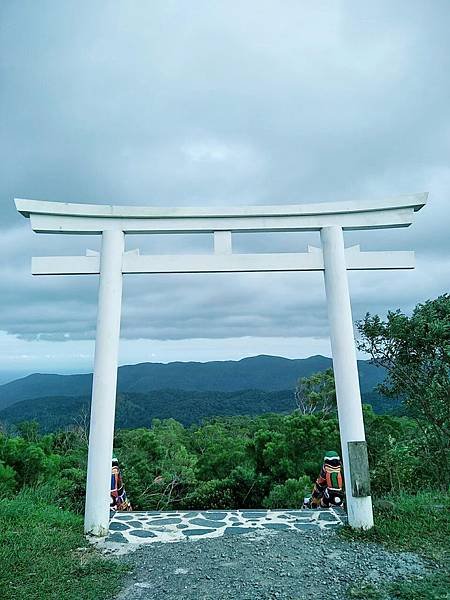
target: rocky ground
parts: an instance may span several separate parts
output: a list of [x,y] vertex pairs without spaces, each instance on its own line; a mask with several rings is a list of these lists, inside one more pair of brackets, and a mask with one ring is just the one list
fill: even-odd
[[292,600],[313,599],[340,600],[346,598],[350,586],[366,581],[376,584],[419,575],[430,567],[415,554],[390,552],[376,545],[345,541],[334,531],[258,531],[250,534],[165,544],[159,543],[143,546],[134,552],[121,557],[131,569],[125,587],[119,597],[124,600],[160,600],[164,598],[184,600],[269,600],[275,599]]

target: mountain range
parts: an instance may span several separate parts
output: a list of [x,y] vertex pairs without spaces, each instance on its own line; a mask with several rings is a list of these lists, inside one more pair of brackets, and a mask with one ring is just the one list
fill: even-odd
[[[118,400],[116,418],[116,427],[133,427],[151,425],[151,418],[175,418],[186,424],[198,421],[205,417],[240,414],[259,414],[263,412],[287,412],[295,409],[294,390],[298,379],[332,367],[331,359],[320,355],[302,359],[288,359],[280,357],[261,355],[236,361],[151,363],[121,366],[118,371]],[[44,430],[51,430],[68,425],[88,413],[93,374],[62,375],[37,373],[0,385],[0,421],[11,423],[34,419],[40,422]],[[384,371],[367,361],[358,361],[358,367],[363,401],[372,404],[378,413],[393,408],[374,391],[374,387],[384,379]]]

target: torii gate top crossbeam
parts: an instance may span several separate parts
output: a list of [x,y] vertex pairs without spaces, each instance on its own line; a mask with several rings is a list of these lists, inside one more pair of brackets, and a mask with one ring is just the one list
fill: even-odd
[[420,193],[375,201],[363,201],[272,206],[252,206],[220,208],[212,207],[146,207],[76,204],[19,199],[15,200],[17,209],[22,215],[31,219],[31,225],[34,232],[45,233],[99,234],[106,230],[118,230],[129,233],[203,233],[223,231],[240,232],[284,231],[318,231],[324,227],[337,225],[346,230],[355,230],[403,227],[411,225],[414,213],[426,205],[427,193]]

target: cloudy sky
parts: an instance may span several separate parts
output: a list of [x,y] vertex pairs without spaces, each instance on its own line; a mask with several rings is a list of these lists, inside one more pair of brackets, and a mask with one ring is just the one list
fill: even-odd
[[[14,211],[13,197],[70,202],[151,205],[214,205],[306,203],[391,196],[404,193],[429,191],[429,202],[410,229],[346,234],[348,244],[361,243],[363,249],[416,249],[417,271],[351,273],[350,278],[354,317],[398,307],[409,312],[414,305],[448,290],[450,274],[450,81],[450,12],[447,0],[346,1],[258,0],[54,1],[3,0],[0,4],[0,369],[3,380],[12,374],[38,371],[71,372],[91,369],[96,315],[97,277],[31,277],[30,256],[83,253],[87,247],[98,249],[98,238],[33,235],[28,222]],[[321,273],[133,276],[125,277],[120,363],[150,361],[231,359],[262,353],[296,357],[329,352],[325,298]],[[319,242],[316,234],[236,235],[235,251],[303,251],[308,243]],[[127,238],[127,248],[140,247],[141,252],[211,252],[212,239],[202,236]]]

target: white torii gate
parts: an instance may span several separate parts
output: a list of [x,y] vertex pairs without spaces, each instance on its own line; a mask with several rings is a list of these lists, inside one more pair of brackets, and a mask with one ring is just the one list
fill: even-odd
[[[427,193],[421,193],[371,202],[364,201],[297,205],[232,207],[225,209],[211,207],[183,208],[117,206],[61,203],[20,199],[15,200],[17,210],[30,220],[33,231],[40,233],[95,234],[102,235],[101,253],[87,251],[86,256],[38,257],[32,259],[32,274],[37,275],[59,275],[100,274],[89,444],[85,517],[85,532],[100,536],[107,534],[109,522],[110,476],[114,426],[123,274],[138,273],[197,273],[299,271],[323,271],[326,291],[346,490],[346,500],[349,524],[353,527],[366,529],[373,526],[372,504],[368,483],[367,456],[348,282],[347,270],[414,269],[414,252],[361,252],[359,246],[344,248],[343,231],[405,227],[413,223],[414,213],[426,205]],[[308,253],[232,254],[232,232],[320,231],[322,248],[308,247]],[[124,252],[124,234],[212,233],[214,237],[214,253],[206,255],[140,255],[138,250]]]

